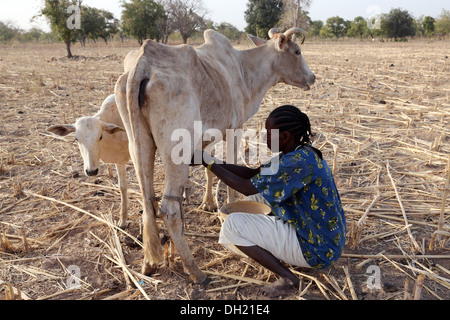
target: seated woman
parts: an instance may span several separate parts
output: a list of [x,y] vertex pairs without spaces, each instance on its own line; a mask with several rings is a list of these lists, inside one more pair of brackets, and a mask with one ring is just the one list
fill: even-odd
[[279,280],[263,289],[268,296],[274,297],[291,293],[299,290],[300,280],[283,263],[306,268],[324,269],[328,267],[340,257],[344,248],[346,237],[346,221],[340,198],[330,169],[320,151],[310,145],[311,129],[309,117],[294,106],[282,106],[271,113],[266,122],[268,148],[275,152],[271,145],[273,130],[278,129],[278,138],[280,155],[276,157],[279,165],[277,171],[269,174],[264,170],[267,166],[255,169],[223,163],[218,165],[210,155],[203,153],[203,164],[228,186],[247,196],[263,197],[272,208],[273,215],[267,216],[242,213],[232,213],[225,221],[221,230],[219,242],[224,245],[234,245],[245,254],[277,275]]

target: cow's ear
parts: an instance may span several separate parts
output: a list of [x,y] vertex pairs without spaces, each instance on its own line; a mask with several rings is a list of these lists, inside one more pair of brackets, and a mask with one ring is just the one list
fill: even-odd
[[288,39],[289,40],[284,34],[278,34],[276,35],[277,39],[277,49],[280,51],[284,51],[288,43]]
[[102,129],[110,134],[114,134],[120,132],[125,132],[125,129],[121,128],[121,127],[114,124],[110,124],[102,122]]
[[248,34],[249,39],[258,47],[266,44],[268,42],[265,40],[252,35]]
[[76,127],[73,125],[57,125],[47,128],[47,131],[59,136],[61,136],[63,137],[68,135],[76,131]]

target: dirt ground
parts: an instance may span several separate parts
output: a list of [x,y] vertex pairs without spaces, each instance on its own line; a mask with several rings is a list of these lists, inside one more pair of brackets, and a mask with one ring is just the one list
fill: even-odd
[[[192,169],[187,199],[183,206],[186,219],[186,235],[197,262],[212,279],[210,285],[202,287],[191,284],[177,255],[169,267],[166,262],[152,278],[139,275],[143,256],[141,247],[131,247],[125,243],[126,235],[104,221],[117,221],[120,202],[114,165],[103,165],[100,176],[93,178],[84,177],[82,160],[73,137],[57,139],[46,132],[47,126],[73,122],[79,117],[96,113],[104,98],[113,92],[115,83],[122,72],[122,62],[127,52],[137,47],[132,43],[114,43],[109,45],[89,44],[85,49],[76,44],[72,51],[80,57],[71,60],[65,59],[64,45],[24,44],[0,46],[0,298],[17,298],[19,289],[23,299],[59,300],[142,299],[161,300],[255,300],[266,299],[259,291],[260,284],[275,281],[275,276],[248,259],[231,254],[217,243],[221,223],[216,213],[205,212],[198,209],[203,197],[205,178],[202,170]],[[322,272],[292,269],[303,277],[303,290],[279,300],[352,300],[400,300],[413,298],[416,281],[424,280],[420,298],[426,300],[450,299],[450,246],[443,236],[436,236],[432,251],[430,245],[443,211],[442,232],[450,232],[450,199],[445,203],[445,191],[449,168],[450,140],[449,62],[450,42],[413,41],[408,43],[330,42],[323,43],[310,41],[303,46],[303,54],[319,80],[309,93],[286,85],[277,85],[267,95],[259,112],[249,122],[245,128],[258,128],[271,110],[283,104],[295,104],[310,116],[315,134],[315,146],[320,148],[334,173],[347,216],[348,240],[344,256],[332,267]],[[138,237],[141,224],[139,190],[131,162],[128,167],[130,224],[127,232]],[[158,194],[163,191],[164,173],[158,160],[156,179]],[[217,197],[220,205],[225,203],[226,191],[221,185]],[[250,43],[239,46],[249,49]]]

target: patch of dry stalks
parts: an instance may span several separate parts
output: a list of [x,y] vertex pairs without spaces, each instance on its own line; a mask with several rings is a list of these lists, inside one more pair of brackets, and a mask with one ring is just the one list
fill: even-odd
[[[133,45],[116,43],[109,46],[97,45],[74,49],[81,57],[71,61],[65,59],[63,45],[17,45],[0,47],[0,298],[11,299],[261,299],[257,286],[274,280],[274,276],[253,262],[233,255],[217,244],[220,222],[216,214],[198,211],[204,191],[203,170],[193,169],[185,210],[188,240],[198,263],[213,279],[206,289],[191,285],[176,254],[167,247],[168,262],[152,278],[139,275],[142,254],[140,247],[128,247],[123,240],[129,236],[137,237],[140,229],[140,213],[139,191],[132,166],[128,168],[130,187],[130,226],[126,234],[114,227],[120,203],[115,170],[106,164],[100,177],[93,179],[82,175],[82,160],[72,138],[58,139],[46,133],[46,128],[52,124],[74,122],[78,117],[95,113],[105,97],[112,92],[116,81],[122,71],[122,60]],[[273,108],[283,104],[295,104],[309,115],[316,135],[315,146],[321,148],[334,173],[348,219],[348,239],[344,257],[333,267],[323,272],[295,270],[304,280],[303,290],[287,299],[450,299],[449,206],[447,199],[449,184],[450,125],[449,42],[371,43],[313,43],[305,43],[302,53],[319,79],[311,91],[303,92],[286,85],[278,85],[268,93],[258,114],[246,126],[257,130]],[[370,265],[380,269],[380,288],[368,286]],[[159,193],[163,187],[164,175],[158,162],[156,185]],[[79,279],[70,274],[70,266],[78,266],[81,272]],[[220,204],[225,200],[225,188],[218,188]],[[74,280],[80,287],[73,288],[68,280]]]

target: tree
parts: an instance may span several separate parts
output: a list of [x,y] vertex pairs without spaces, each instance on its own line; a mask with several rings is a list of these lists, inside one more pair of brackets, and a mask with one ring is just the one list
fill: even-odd
[[322,28],[324,25],[323,21],[319,20],[313,20],[315,21],[311,21],[310,25],[310,29],[309,31],[313,36],[318,37],[320,36],[320,32]]
[[388,37],[389,31],[388,21],[387,16],[389,15],[385,14],[382,14],[380,18],[380,29],[375,29],[371,30],[371,34],[377,36],[381,36],[382,41],[384,37]]
[[326,20],[326,26],[328,33],[333,35],[338,39],[346,34],[348,26],[347,27],[346,21],[342,18],[338,16],[334,17],[332,17]]
[[367,25],[367,22],[363,17],[359,16],[360,17],[356,17],[350,24],[350,27],[347,32],[347,35],[351,37],[356,37],[356,36],[360,37],[361,41],[363,40],[363,37],[368,35],[369,33],[369,29]]
[[85,46],[86,39],[89,38],[95,42],[99,37],[100,32],[101,32],[103,27],[104,27],[101,15],[100,14],[100,10],[98,9],[86,6],[83,6],[82,10],[81,21],[81,28],[79,32],[79,39],[82,45]]
[[421,37],[425,35],[425,30],[424,32],[423,24],[425,16],[424,15],[420,15],[420,16],[415,18],[414,21],[415,35]]
[[164,9],[162,5],[152,0],[131,0],[131,2],[126,2],[123,0],[122,5],[123,9],[122,14],[122,31],[127,34],[137,39],[140,45],[142,45],[144,40],[149,39],[154,39],[159,37],[159,33],[157,25],[157,21],[164,17]]
[[72,5],[77,6],[81,9],[81,0],[44,0],[44,7],[40,12],[39,16],[43,16],[47,19],[50,24],[52,32],[53,32],[58,40],[65,42],[67,51],[67,57],[72,58],[73,56],[71,50],[71,44],[77,40],[78,34],[78,30],[75,28],[68,28],[68,21],[72,14],[73,13],[67,13],[67,9]]
[[23,39],[26,41],[34,40],[34,41],[38,42],[40,38],[44,35],[44,32],[40,29],[36,27],[33,27],[28,31],[23,34]]
[[423,26],[424,34],[429,37],[430,37],[434,34],[435,28],[435,20],[434,18],[430,16],[426,16],[423,21],[422,26]]
[[321,38],[331,38],[332,36],[332,35],[329,31],[328,27],[325,25],[324,24],[320,30],[319,34]]
[[234,25],[233,25],[229,23],[223,22],[218,25],[213,27],[215,30],[221,33],[231,40],[235,40],[236,41],[240,39],[243,33],[237,29]]
[[162,43],[167,44],[168,42],[169,37],[175,30],[173,23],[174,18],[172,12],[172,8],[171,6],[172,0],[157,0],[157,4],[158,3],[162,6],[164,10],[164,14],[156,21],[157,28],[159,33],[159,35],[157,39],[162,41]]
[[[95,41],[100,38],[104,40],[106,44],[112,36],[118,32],[118,21],[111,12],[104,10],[95,8],[91,8],[87,7],[90,11],[91,16],[92,20],[92,25],[87,29],[88,37]],[[83,10],[82,19],[82,30],[84,26],[83,19],[85,16]]]
[[[310,5],[312,1],[313,0],[289,0],[295,2],[295,7],[294,22],[293,27],[300,27],[301,25],[300,26],[302,19],[301,14],[303,10],[302,9],[304,6],[304,8],[308,8]],[[302,1],[303,3],[303,7],[302,6]]]
[[9,42],[20,34],[20,29],[9,22],[4,23],[0,21],[0,42]]
[[204,26],[205,22],[204,17],[206,14],[206,10],[203,8],[203,4],[201,0],[170,0],[170,14],[172,17],[172,27],[180,32],[184,43],[186,44],[189,38],[193,35],[195,31]]
[[[293,27],[300,27],[304,29],[309,29],[310,24],[312,19],[308,16],[308,12],[305,9],[309,7],[313,0],[282,0],[283,4],[283,14],[279,23],[280,27],[287,29]],[[296,36],[294,33],[293,40],[295,41]]]
[[435,29],[436,34],[441,37],[445,37],[446,35],[450,34],[450,11],[448,10],[443,9],[441,14],[438,18],[436,22]]
[[414,20],[410,13],[406,10],[398,9],[392,9],[386,17],[387,37],[390,38],[395,38],[396,41],[398,37],[399,38],[403,38],[409,36],[415,36]]
[[100,10],[101,17],[103,18],[102,23],[103,23],[103,27],[99,34],[99,37],[105,41],[106,44],[109,39],[110,39],[116,34],[118,33],[120,23],[118,19],[116,19],[112,13],[108,11],[104,10]]
[[262,38],[268,38],[268,34],[269,30],[277,25],[280,19],[283,12],[283,2],[279,0],[250,0],[247,4],[247,9],[245,12],[245,19],[247,23],[247,27],[245,29],[246,33],[254,34]]

